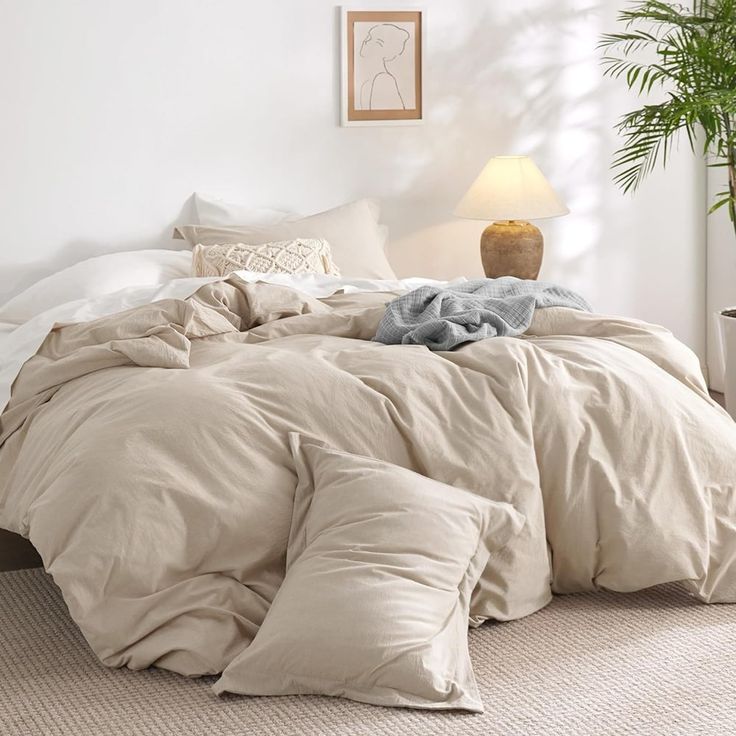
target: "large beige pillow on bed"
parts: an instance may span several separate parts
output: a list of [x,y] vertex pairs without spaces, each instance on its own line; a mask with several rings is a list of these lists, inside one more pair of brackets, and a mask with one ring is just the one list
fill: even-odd
[[378,222],[376,204],[368,200],[361,200],[297,220],[284,221],[267,226],[237,225],[226,227],[191,225],[177,226],[175,233],[187,240],[193,248],[196,244],[209,245],[228,243],[258,244],[297,239],[323,239],[330,243],[333,259],[342,276],[363,278],[392,279],[396,278],[384,252],[384,232]]
[[230,692],[252,695],[314,694],[340,696],[372,704],[433,709],[463,709],[480,712],[482,707],[468,652],[467,636],[470,595],[488,560],[490,551],[503,545],[522,528],[523,518],[509,505],[496,503],[387,463],[330,449],[318,442],[294,434],[290,436],[298,477],[285,578],[252,644],[228,666],[214,688],[217,693]]
[[325,240],[311,239],[292,240],[254,245],[240,243],[234,244],[219,244],[210,246],[196,245],[193,250],[192,263],[192,275],[196,277],[225,276],[237,270],[245,270],[262,273],[283,273],[288,274],[315,273],[339,276],[340,272],[332,261],[330,245]]

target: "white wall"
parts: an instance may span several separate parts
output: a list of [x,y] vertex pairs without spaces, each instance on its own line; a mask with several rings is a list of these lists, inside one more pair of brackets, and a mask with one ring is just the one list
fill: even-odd
[[[724,387],[723,359],[717,322],[717,313],[727,307],[736,307],[736,236],[725,207],[708,219],[707,288],[707,363],[710,387],[718,391],[723,391]],[[708,188],[710,204],[715,201],[715,195],[727,189],[727,176],[725,168],[712,168],[708,174]]]
[[666,176],[658,173],[635,198],[623,198],[611,184],[608,163],[616,142],[611,125],[634,101],[618,85],[603,81],[595,48],[600,31],[609,30],[621,0],[519,0],[513,4],[488,0],[427,0],[426,125],[407,128],[341,128],[338,124],[338,9],[326,0],[0,0],[0,218],[2,222],[0,300],[62,265],[104,251],[172,244],[167,235],[192,191],[199,189],[262,205],[316,211],[366,194],[381,197],[393,238],[390,254],[398,273],[438,276],[481,275],[477,241],[484,223],[455,220],[451,209],[489,156],[504,153],[531,153],[574,210],[569,217],[543,224],[548,247],[542,276],[581,290],[600,311],[630,315],[666,324],[700,353],[704,354],[704,169],[685,151]]

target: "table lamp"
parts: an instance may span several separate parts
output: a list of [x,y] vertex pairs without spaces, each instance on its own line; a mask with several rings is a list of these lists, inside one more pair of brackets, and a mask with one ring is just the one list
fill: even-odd
[[569,210],[556,194],[542,173],[530,158],[525,156],[499,156],[490,160],[455,209],[454,214],[460,217],[495,221],[485,229],[481,237],[481,258],[486,277],[514,276],[523,279],[536,279],[540,271],[543,254],[543,237],[541,231],[527,221],[568,215]]

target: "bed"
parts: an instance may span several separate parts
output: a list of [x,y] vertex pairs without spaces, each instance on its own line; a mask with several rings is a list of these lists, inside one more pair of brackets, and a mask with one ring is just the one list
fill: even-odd
[[283,584],[293,533],[298,466],[293,435],[315,438],[340,452],[384,462],[499,505],[524,520],[489,552],[465,605],[463,625],[522,618],[544,607],[553,595],[601,589],[628,592],[678,580],[702,602],[736,602],[736,431],[732,419],[709,397],[696,356],[665,329],[638,321],[561,308],[538,310],[524,335],[478,341],[449,352],[432,352],[419,345],[382,345],[372,341],[388,301],[424,282],[363,277],[267,274],[240,271],[223,277],[180,278],[66,302],[32,317],[6,337],[0,394],[7,404],[0,423],[0,527],[29,538],[64,595],[69,611],[99,659],[111,667],[160,667],[191,676],[222,673],[247,653]]

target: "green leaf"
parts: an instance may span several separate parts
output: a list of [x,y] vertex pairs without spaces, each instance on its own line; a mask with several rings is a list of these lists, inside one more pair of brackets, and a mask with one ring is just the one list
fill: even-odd
[[[679,138],[684,135],[693,152],[701,141],[703,153],[722,159],[713,166],[730,165],[736,167],[736,30],[736,0],[694,0],[693,8],[663,0],[637,0],[618,14],[618,21],[624,27],[617,32],[604,34],[599,40],[604,75],[624,82],[629,89],[645,97],[656,88],[661,88],[667,96],[666,102],[646,105],[625,115],[617,126],[623,143],[613,158],[614,181],[625,191],[635,191],[657,164],[667,165],[671,153]],[[729,211],[733,215],[736,208],[732,201]],[[721,199],[714,206],[724,206]]]
[[729,196],[723,198],[717,201],[714,205],[710,207],[708,211],[708,216],[714,213],[720,209],[724,206],[727,205],[733,201],[729,194]]

